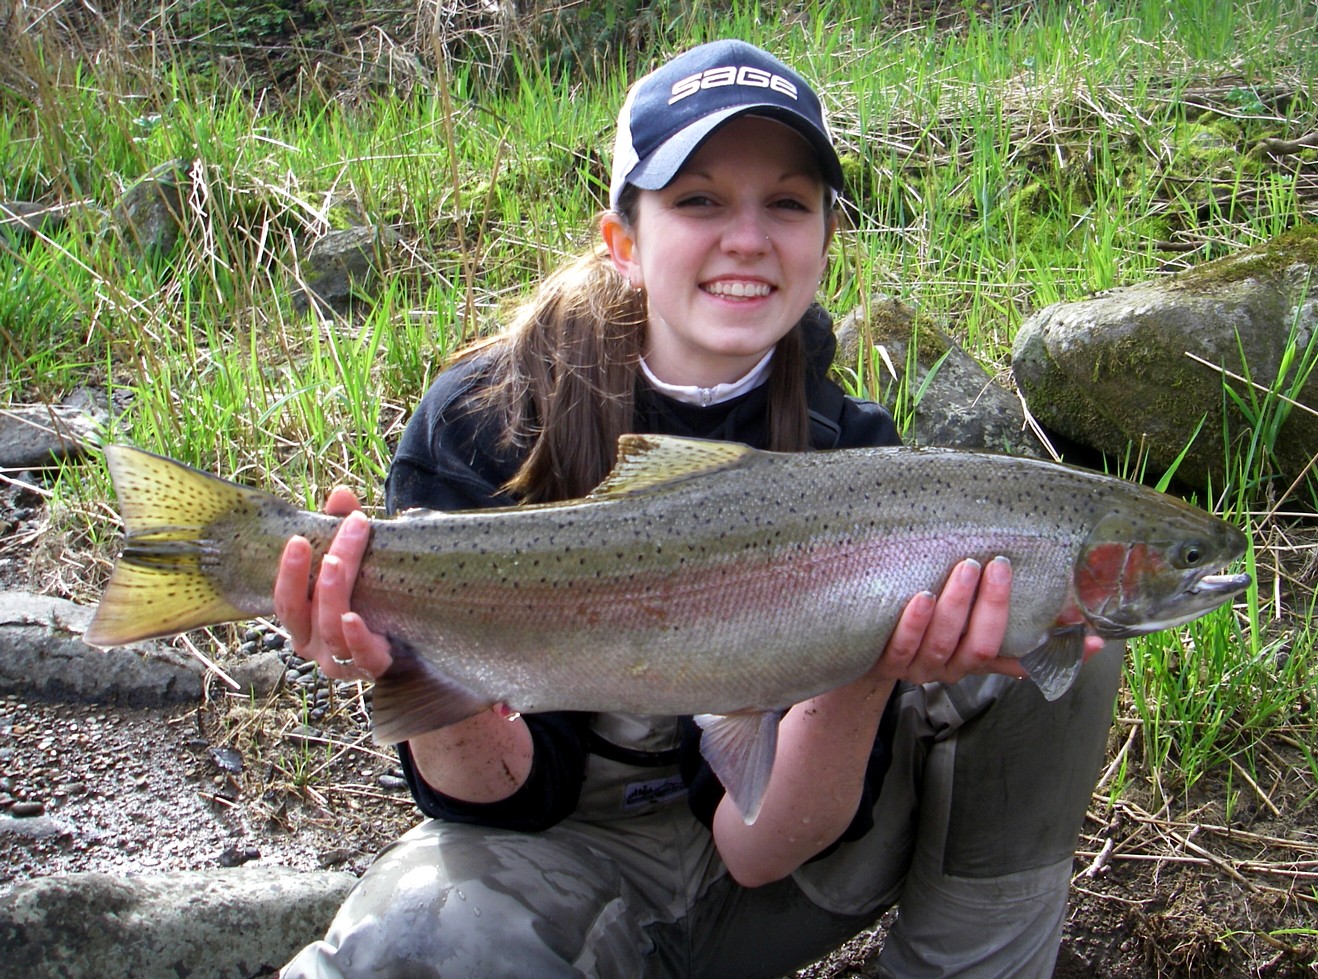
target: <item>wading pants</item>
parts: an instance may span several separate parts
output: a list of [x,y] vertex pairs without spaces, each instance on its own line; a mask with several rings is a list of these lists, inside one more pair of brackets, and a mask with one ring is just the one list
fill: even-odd
[[546,832],[529,834],[433,821],[423,823],[384,851],[350,894],[323,940],[309,945],[283,970],[282,979],[503,979],[670,977],[775,978],[822,956],[897,904],[898,914],[879,959],[881,975],[895,979],[938,977],[1050,979],[1059,943],[1076,840],[1104,752],[1121,665],[1121,645],[1113,644],[1088,662],[1073,690],[1049,705],[1032,684],[999,677],[971,677],[951,687],[933,684],[901,690],[892,762],[874,809],[875,829],[773,884],[746,890],[729,879],[706,831],[679,797],[628,810],[633,800],[664,795],[634,788],[662,783],[672,770],[635,769],[593,755],[578,813]]

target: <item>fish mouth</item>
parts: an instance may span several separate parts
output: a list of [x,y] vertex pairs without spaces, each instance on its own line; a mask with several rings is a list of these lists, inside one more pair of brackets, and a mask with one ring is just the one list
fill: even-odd
[[1186,594],[1211,598],[1218,598],[1224,600],[1246,590],[1252,582],[1250,574],[1240,574],[1229,574],[1207,575],[1192,583],[1186,590]]
[[1092,611],[1087,617],[1098,634],[1108,639],[1126,639],[1180,626],[1217,608],[1250,586],[1252,579],[1248,573],[1206,575],[1196,578],[1153,609],[1145,605],[1134,605],[1129,608],[1118,608],[1113,615]]

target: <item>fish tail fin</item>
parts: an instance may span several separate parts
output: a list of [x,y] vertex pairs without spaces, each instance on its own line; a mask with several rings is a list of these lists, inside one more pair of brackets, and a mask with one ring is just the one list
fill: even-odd
[[699,714],[694,719],[702,730],[701,752],[733,800],[747,825],[753,824],[758,816],[775,760],[780,711],[748,712],[723,715]]
[[390,637],[391,664],[387,671],[376,679],[372,699],[372,726],[376,742],[385,745],[398,743],[471,717],[493,706],[492,702],[478,695],[440,671],[403,641]]
[[263,495],[163,457],[126,446],[109,445],[104,448],[125,528],[125,545],[92,621],[82,638],[90,645],[107,648],[247,617],[248,613],[232,605],[203,571],[204,529],[216,519]]
[[1045,642],[1020,658],[1020,663],[1048,701],[1057,700],[1072,686],[1083,664],[1085,641],[1085,630],[1083,625],[1074,625],[1053,632]]

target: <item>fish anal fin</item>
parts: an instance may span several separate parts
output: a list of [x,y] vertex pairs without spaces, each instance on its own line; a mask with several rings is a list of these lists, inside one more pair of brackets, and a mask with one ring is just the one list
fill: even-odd
[[702,730],[701,752],[737,807],[747,825],[755,823],[772,772],[776,751],[780,712],[748,712],[723,715],[701,714],[693,718]]
[[1043,643],[1020,658],[1021,665],[1039,688],[1046,700],[1053,701],[1059,698],[1071,687],[1079,673],[1084,661],[1086,629],[1081,623],[1054,629]]
[[440,671],[407,644],[391,638],[390,643],[393,660],[388,670],[375,681],[372,716],[374,739],[383,745],[395,744],[466,719],[491,707],[493,703]]
[[745,445],[737,443],[666,436],[628,434],[619,438],[617,460],[613,468],[587,498],[596,500],[623,496],[654,489],[700,475],[719,471],[735,466],[756,451]]

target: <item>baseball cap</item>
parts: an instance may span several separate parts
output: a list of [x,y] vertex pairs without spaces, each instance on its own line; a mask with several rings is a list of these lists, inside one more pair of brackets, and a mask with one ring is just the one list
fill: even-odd
[[746,114],[771,118],[792,127],[809,142],[818,156],[825,180],[836,194],[843,190],[842,170],[819,99],[805,79],[781,61],[753,45],[739,40],[720,40],[693,47],[637,81],[629,91],[618,119],[610,188],[610,206],[616,208],[626,183],[648,190],[660,190],[672,180],[689,157],[711,133],[728,120]]

